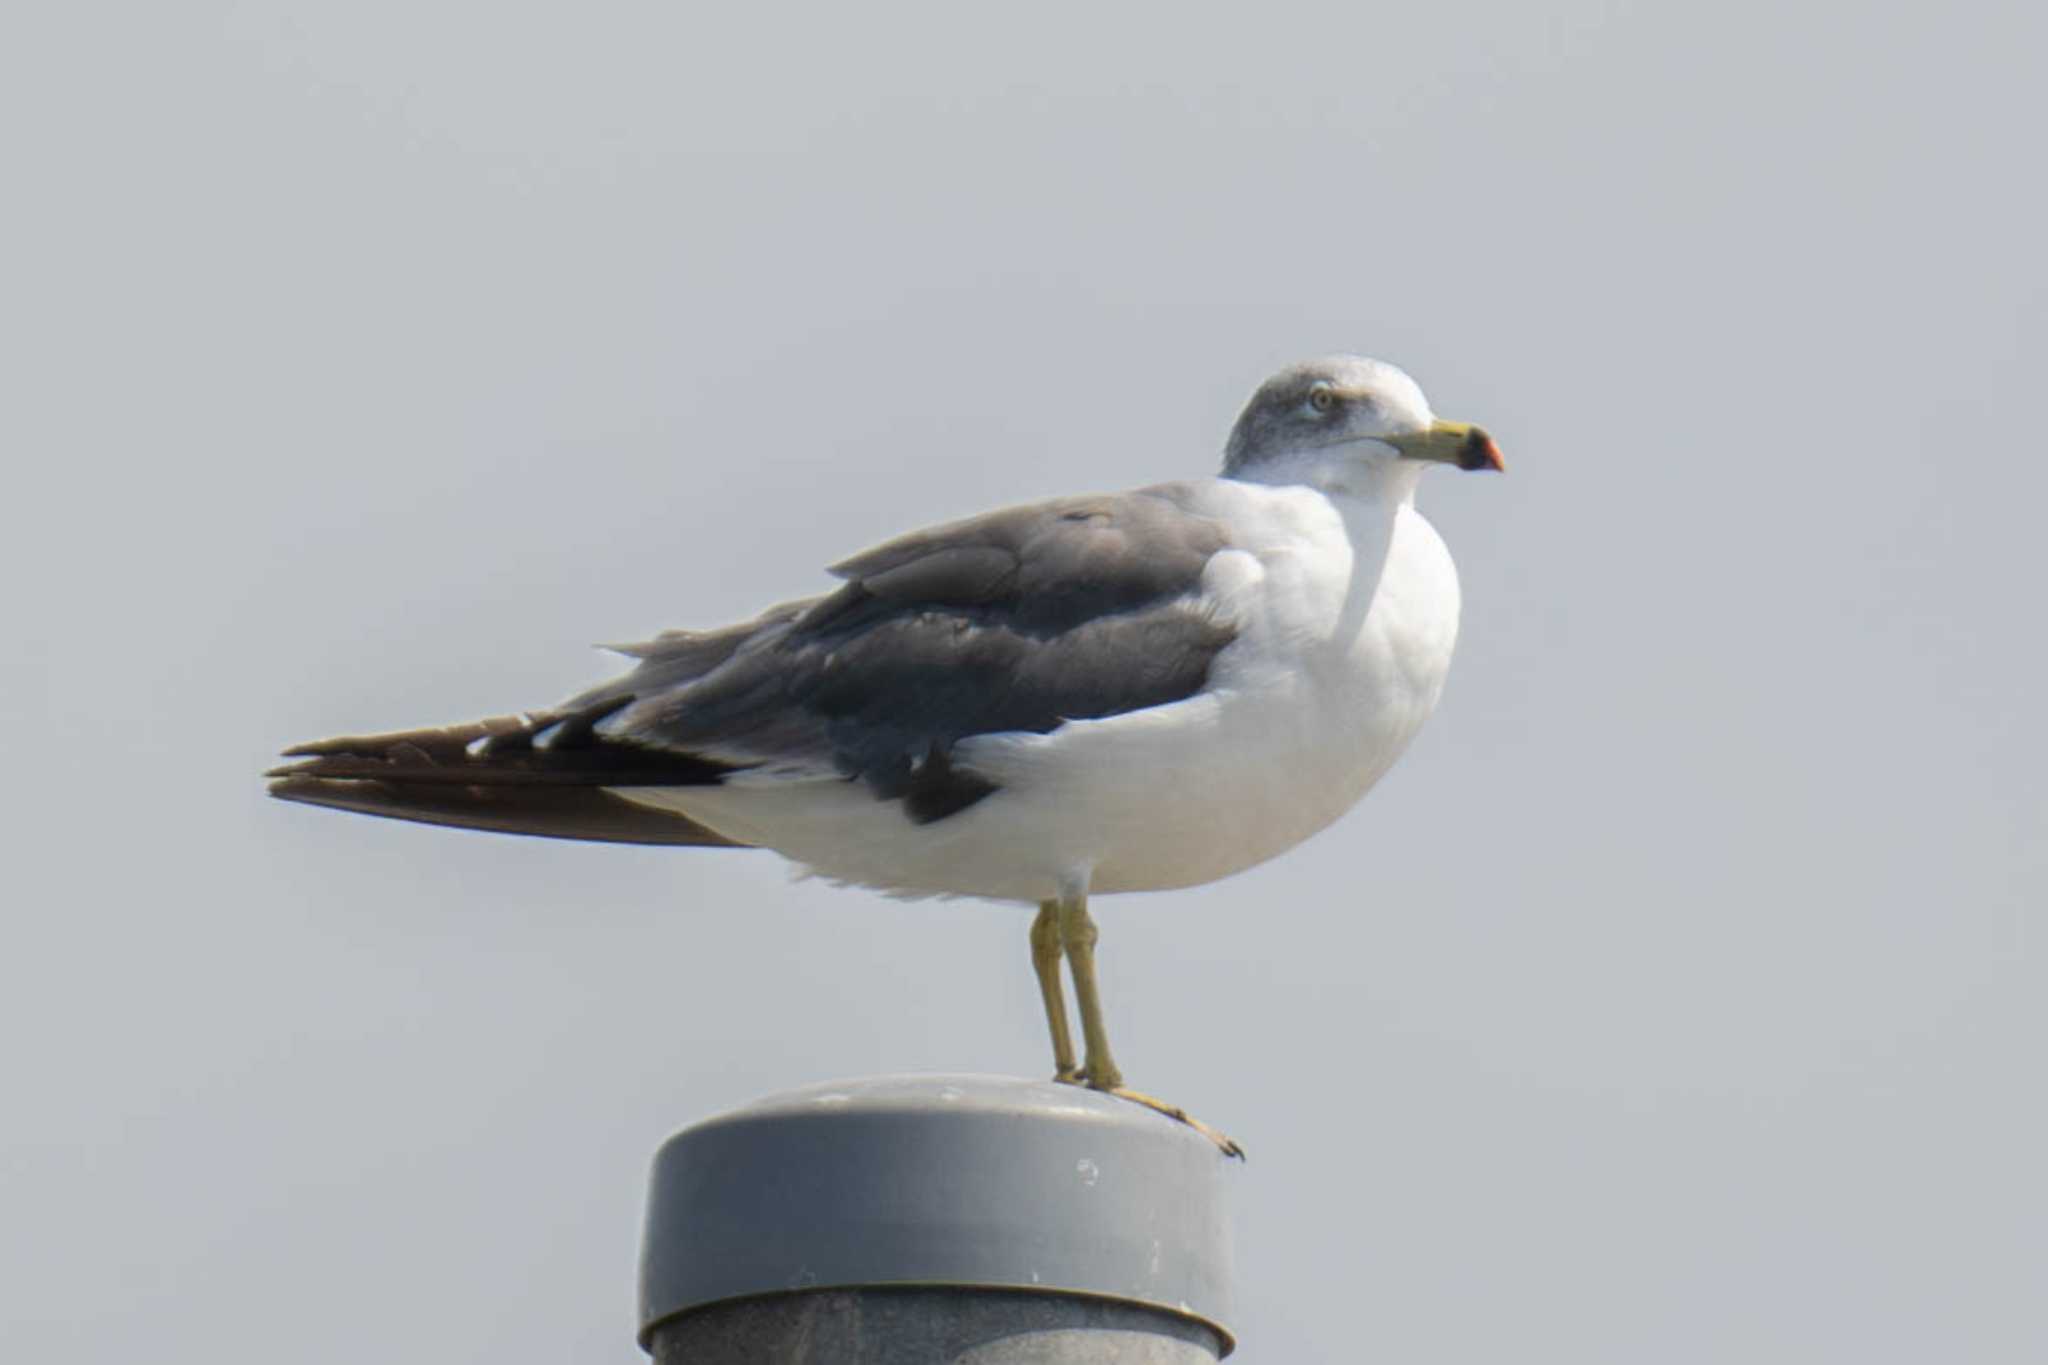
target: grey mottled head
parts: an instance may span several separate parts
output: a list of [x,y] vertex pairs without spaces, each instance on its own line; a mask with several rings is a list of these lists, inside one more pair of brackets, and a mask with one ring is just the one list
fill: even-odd
[[1332,458],[1386,464],[1399,459],[1452,464],[1465,469],[1501,469],[1501,458],[1491,438],[1478,427],[1436,419],[1419,387],[1405,372],[1385,362],[1342,354],[1289,366],[1265,382],[1250,399],[1231,432],[1225,453],[1224,476],[1258,478],[1261,472],[1327,452]]

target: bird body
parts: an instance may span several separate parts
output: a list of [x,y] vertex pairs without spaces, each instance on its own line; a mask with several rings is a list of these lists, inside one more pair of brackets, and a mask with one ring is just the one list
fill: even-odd
[[[1412,502],[1426,465],[1501,469],[1500,453],[1482,429],[1437,419],[1410,377],[1383,362],[1335,356],[1282,370],[1255,393],[1230,434],[1221,476],[1020,506],[906,535],[834,565],[838,589],[718,631],[673,631],[622,651],[637,661],[627,674],[549,709],[465,725],[322,741],[288,750],[271,792],[288,800],[433,823],[578,839],[772,848],[813,874],[899,896],[962,896],[1039,904],[1030,941],[1060,1079],[1118,1092],[1190,1123],[1184,1112],[1124,1089],[1107,1041],[1096,981],[1090,893],[1153,891],[1212,882],[1278,855],[1332,823],[1382,777],[1438,703],[1456,640],[1461,594],[1449,551]],[[1061,984],[1062,961],[1072,975],[1086,1048],[1077,1060]]]
[[688,786],[620,788],[619,796],[684,815],[738,842],[772,848],[817,875],[898,895],[952,895],[1037,903],[1078,882],[1096,894],[1171,889],[1214,881],[1283,853],[1341,816],[1385,772],[1434,708],[1447,674],[1460,611],[1456,572],[1442,541],[1408,499],[1411,487],[1354,492],[1218,478],[1148,489],[1232,528],[1232,542],[1208,560],[1195,590],[1235,637],[1216,654],[1201,692],[1160,706],[1064,723],[1050,731],[973,735],[954,744],[950,762],[998,787],[988,798],[942,820],[920,825],[834,772]]

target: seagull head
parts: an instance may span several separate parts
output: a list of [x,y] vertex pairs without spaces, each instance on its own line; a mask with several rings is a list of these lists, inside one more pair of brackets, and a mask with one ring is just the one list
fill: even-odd
[[1502,456],[1490,435],[1478,426],[1436,418],[1418,385],[1402,370],[1385,362],[1354,356],[1333,356],[1289,366],[1262,384],[1238,418],[1227,443],[1224,476],[1269,484],[1303,482],[1356,491],[1412,489],[1416,474],[1427,464],[1449,464],[1465,470],[1503,470]]

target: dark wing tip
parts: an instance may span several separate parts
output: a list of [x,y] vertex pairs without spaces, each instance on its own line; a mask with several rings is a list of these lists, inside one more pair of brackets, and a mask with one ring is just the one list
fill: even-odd
[[312,799],[310,793],[325,785],[326,781],[297,773],[291,766],[270,769],[263,775],[268,779],[267,794],[278,799],[290,801],[308,801]]
[[[280,752],[285,758],[316,758],[345,755],[365,757],[388,755],[402,748],[411,756],[438,759],[461,757],[477,742],[513,742],[530,737],[558,722],[582,718],[548,710],[493,717],[477,722],[378,734],[340,736],[297,744]],[[591,717],[593,723],[632,699],[628,697],[614,701]]]
[[682,815],[636,804],[596,787],[514,787],[427,785],[369,779],[320,777],[289,769],[269,784],[268,795],[284,801],[407,821],[492,832],[583,841],[695,847],[746,847]]

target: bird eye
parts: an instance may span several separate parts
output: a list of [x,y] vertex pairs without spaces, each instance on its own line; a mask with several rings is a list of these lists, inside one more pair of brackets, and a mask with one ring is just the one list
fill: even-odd
[[1310,390],[1308,401],[1311,407],[1318,413],[1328,413],[1336,406],[1337,400],[1334,391],[1325,386],[1318,385]]

